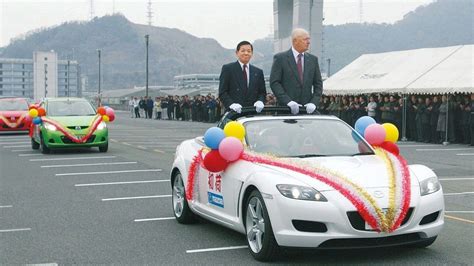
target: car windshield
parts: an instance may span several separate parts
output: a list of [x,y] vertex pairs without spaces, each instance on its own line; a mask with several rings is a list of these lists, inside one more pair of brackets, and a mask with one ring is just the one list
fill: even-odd
[[28,104],[26,100],[22,99],[1,99],[0,102],[0,111],[27,111],[28,109]]
[[96,114],[94,109],[89,102],[85,101],[71,101],[49,101],[47,105],[47,115],[50,116],[91,116]]
[[280,157],[301,157],[299,158],[326,156],[351,156],[373,154],[372,150],[361,138],[355,131],[344,123],[338,120],[316,119],[274,119],[272,120],[261,120],[249,121],[244,124],[246,131],[246,142],[248,146],[252,151],[271,154]]

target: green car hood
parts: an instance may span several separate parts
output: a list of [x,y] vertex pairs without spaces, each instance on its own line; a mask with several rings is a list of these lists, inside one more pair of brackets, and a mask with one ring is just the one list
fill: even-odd
[[92,116],[53,116],[55,117],[49,116],[48,118],[57,122],[64,126],[68,127],[75,126],[79,126],[83,127],[84,126],[90,126],[96,116]]

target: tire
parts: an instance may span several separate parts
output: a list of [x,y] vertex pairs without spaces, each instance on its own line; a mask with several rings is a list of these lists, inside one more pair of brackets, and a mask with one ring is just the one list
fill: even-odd
[[247,242],[249,246],[249,251],[256,260],[261,261],[270,261],[276,258],[280,248],[275,239],[273,231],[264,200],[258,190],[255,190],[251,192],[246,203],[245,216],[245,225]]
[[106,144],[99,146],[99,150],[100,152],[104,152],[104,153],[108,151],[108,141]]
[[33,150],[38,150],[40,148],[40,144],[37,143],[34,139],[35,138],[31,138],[31,146]]
[[172,202],[173,212],[176,219],[179,223],[184,224],[191,224],[197,222],[197,218],[195,214],[191,210],[186,199],[185,194],[185,187],[182,178],[181,173],[177,172],[174,176],[172,187]]
[[49,154],[51,151],[51,149],[46,146],[45,143],[44,139],[41,133],[40,135],[40,140],[41,144],[40,142],[41,152],[44,154]]
[[437,236],[429,238],[428,238],[419,242],[412,244],[407,245],[410,247],[419,248],[425,248],[433,244],[437,238]]

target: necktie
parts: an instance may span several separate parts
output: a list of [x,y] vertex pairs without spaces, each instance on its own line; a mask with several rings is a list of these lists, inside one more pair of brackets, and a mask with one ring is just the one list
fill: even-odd
[[243,66],[243,77],[246,89],[248,87],[247,83],[248,84],[247,70],[246,72],[247,69],[247,65],[245,63]]
[[303,71],[302,62],[301,57],[302,59],[303,54],[299,53],[301,54],[298,54],[297,67],[299,78],[301,83],[303,83]]

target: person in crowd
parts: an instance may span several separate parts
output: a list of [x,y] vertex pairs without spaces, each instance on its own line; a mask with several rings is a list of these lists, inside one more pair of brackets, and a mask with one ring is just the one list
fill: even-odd
[[285,52],[279,53],[274,56],[270,77],[270,87],[277,99],[279,105],[288,106],[293,114],[298,114],[300,105],[305,105],[307,113],[313,113],[316,109],[321,97],[323,90],[323,85],[317,57],[307,52],[310,44],[310,37],[308,31],[298,28],[293,30],[291,35],[292,43],[291,49]]
[[469,108],[470,114],[470,118],[469,122],[470,128],[470,137],[471,135],[470,144],[472,146],[474,146],[474,93],[471,93],[470,98],[470,104]]
[[430,142],[433,143],[439,143],[439,135],[437,132],[437,123],[439,115],[439,107],[441,103],[438,99],[438,96],[433,96],[433,101],[430,108],[431,108],[431,113],[429,126],[430,128]]
[[223,102],[226,109],[240,113],[243,106],[254,106],[257,112],[261,112],[264,107],[266,92],[265,82],[263,72],[260,68],[250,64],[250,60],[253,54],[253,45],[247,41],[241,41],[236,48],[236,54],[238,61],[223,65],[219,80],[219,97]]
[[369,98],[369,104],[368,102],[366,109],[368,117],[369,116],[375,120],[376,120],[376,114],[377,104],[374,98],[375,97],[371,95]]
[[408,140],[412,141],[416,141],[417,140],[416,129],[416,124],[415,120],[416,114],[416,104],[417,104],[415,95],[411,95],[410,99],[407,104],[407,111],[406,113],[407,117],[406,122],[407,120],[407,136]]
[[128,103],[128,106],[130,113],[132,119],[134,116],[134,102],[133,97],[130,97],[130,99]]
[[470,105],[469,96],[466,95],[466,96],[462,98],[459,106],[461,111],[460,116],[460,126],[461,136],[464,144],[470,144],[470,139],[471,139],[469,127],[470,113]]
[[142,97],[141,96],[139,103],[140,113],[140,117],[144,117],[145,119],[146,113],[146,98]]
[[161,97],[155,97],[154,106],[155,118],[156,120],[160,120],[161,118],[162,109],[161,106]]
[[440,141],[441,142],[445,141],[446,139],[446,133],[447,117],[448,107],[447,102],[447,98],[444,94],[441,98],[441,103],[438,109],[438,113],[437,130]]
[[140,118],[139,104],[140,102],[137,97],[134,97],[133,101],[133,105],[135,116],[135,118]]
[[419,142],[423,142],[424,133],[423,130],[422,118],[423,114],[424,113],[426,108],[425,105],[423,98],[419,97],[417,99],[417,105],[415,106],[416,112],[416,117],[415,117],[417,133],[417,141]]
[[147,117],[148,119],[152,119],[153,114],[154,102],[151,96],[147,97],[146,103],[146,107]]
[[175,108],[175,103],[173,97],[174,96],[168,95],[167,113],[168,119],[169,120],[174,120],[175,118],[174,114]]

